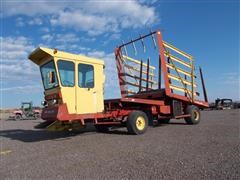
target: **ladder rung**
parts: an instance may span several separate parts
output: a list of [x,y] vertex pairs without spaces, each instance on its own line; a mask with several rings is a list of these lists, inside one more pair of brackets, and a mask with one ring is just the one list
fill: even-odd
[[[131,78],[135,78],[140,80],[140,77],[128,74],[129,73],[125,73],[125,75],[131,77]],[[153,84],[157,84],[157,82],[152,80],[149,80],[149,83]],[[142,82],[143,81],[147,82],[147,79],[146,78],[142,78]]]
[[191,68],[192,67],[191,64],[184,61],[172,55],[167,53],[168,52],[164,52],[164,54],[167,58],[169,55],[171,59],[179,63],[180,63],[185,66]]
[[[140,69],[137,68],[126,64],[124,66],[130,69],[134,70],[138,72],[140,72]],[[154,74],[149,72],[149,76],[155,77],[155,75]],[[146,71],[142,71],[143,74],[147,74],[147,72]]]
[[164,41],[163,40],[163,45],[172,50],[182,55],[183,56],[187,57],[187,58],[191,60],[194,58],[192,56],[184,52],[170,44]]
[[[187,93],[187,92],[192,95],[192,91],[191,91],[188,89],[174,85],[170,84],[172,85],[169,85],[171,89],[176,90],[178,91]],[[194,95],[195,96],[199,95],[195,92]]]
[[[122,55],[124,59],[125,59],[138,64],[141,64],[141,61],[134,59],[125,55]],[[155,70],[155,67],[153,66],[149,66],[149,68]],[[147,64],[146,63],[142,63],[143,66],[147,67]]]
[[[168,74],[168,77],[175,80],[179,82],[182,82],[183,80],[184,84],[188,85],[192,85],[192,83],[180,77],[176,76],[172,74]],[[194,87],[198,87],[197,86],[194,82]],[[182,80],[181,81],[181,79],[182,79]]]
[[[176,67],[178,72],[188,76],[191,77],[191,73],[184,70],[180,68]],[[166,63],[166,66],[171,69],[174,70],[175,70],[174,66],[172,64]]]

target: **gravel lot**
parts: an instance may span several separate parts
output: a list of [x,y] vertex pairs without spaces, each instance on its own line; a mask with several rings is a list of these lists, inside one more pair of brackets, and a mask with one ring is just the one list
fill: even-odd
[[100,133],[96,133],[94,127],[89,127],[85,132],[75,133],[52,133],[41,130],[37,130],[32,128],[42,120],[20,121],[0,121],[0,142],[1,146],[0,153],[0,179],[218,179],[240,179],[240,134],[239,130],[240,124],[240,110],[225,110],[221,111],[202,111],[202,122],[198,125],[186,125],[183,120],[172,120],[170,124],[156,127],[150,127],[144,135],[137,136],[131,135],[127,135],[125,129],[116,129],[107,134]]

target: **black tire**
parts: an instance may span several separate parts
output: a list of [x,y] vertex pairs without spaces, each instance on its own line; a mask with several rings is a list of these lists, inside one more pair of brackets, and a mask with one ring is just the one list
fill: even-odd
[[108,132],[109,130],[109,126],[103,125],[95,125],[95,127],[98,133],[99,132]]
[[39,113],[35,113],[34,116],[35,119],[39,119],[40,118],[40,114]]
[[186,114],[190,114],[190,117],[188,117],[184,118],[187,124],[197,124],[199,123],[201,118],[200,113],[200,112],[199,108],[193,105],[190,105],[189,107],[188,105],[185,111]]
[[147,129],[148,125],[148,118],[146,114],[144,112],[140,111],[131,111],[133,112],[129,113],[127,121],[127,129],[130,134],[138,135],[141,134],[145,133]]
[[159,119],[159,122],[162,124],[168,124],[170,122],[170,118],[165,118],[167,119]]
[[15,116],[15,120],[21,120],[21,115],[20,114],[16,114]]

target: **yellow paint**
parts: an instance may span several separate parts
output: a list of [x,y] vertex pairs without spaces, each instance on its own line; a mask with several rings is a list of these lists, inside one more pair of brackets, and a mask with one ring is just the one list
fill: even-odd
[[[127,65],[124,65],[126,68],[134,70],[140,72],[140,69],[137,68],[126,64]],[[154,74],[149,72],[149,77],[155,77],[155,75]],[[143,74],[147,74],[147,71],[142,71]]]
[[[191,78],[192,82],[191,80],[192,84],[192,102],[194,102],[194,90],[195,92],[194,85],[194,78],[195,80],[194,75],[194,68],[192,68],[191,71]],[[192,63],[191,61],[192,65],[192,67],[194,67],[194,63],[192,59]]]
[[136,126],[138,130],[143,130],[144,129],[146,124],[145,123],[145,119],[141,116],[139,116],[136,121]]
[[167,57],[169,57],[173,60],[189,68],[193,67],[191,65],[191,64],[188,63],[182,60],[181,59],[174,56],[166,52],[164,52],[164,55]]
[[[172,74],[168,74],[168,77],[177,81],[182,82],[183,80],[184,84],[188,85],[192,85],[192,83],[180,77],[176,76]],[[197,87],[196,83],[195,85],[194,83],[194,87]]]
[[[176,68],[178,72],[190,77],[191,77],[191,72],[186,71],[180,68],[177,68],[176,66]],[[171,69],[175,70],[174,66],[172,64],[166,63],[166,66]]]
[[[141,64],[141,61],[137,60],[125,55],[123,55],[123,58],[127,60],[131,61],[138,64]],[[155,67],[154,66],[150,66],[149,64],[149,68],[155,70]],[[146,63],[142,63],[143,66],[147,67],[147,64]]]
[[45,128],[49,131],[54,131],[52,132],[59,131],[68,131],[72,130],[77,131],[75,130],[80,130],[85,127],[83,125],[82,126],[80,122],[76,121],[68,122],[63,122],[65,123],[58,121],[54,121],[53,123],[46,127],[48,128]]
[[164,41],[163,40],[163,45],[168,48],[176,52],[189,59],[191,60],[194,58],[192,56],[184,52],[170,44]]
[[0,155],[4,155],[8,154],[12,152],[11,150],[6,150],[4,151],[0,151]]
[[[82,55],[78,55],[64,52],[47,48],[39,47],[29,55],[29,59],[35,63],[40,66],[51,60],[54,60],[58,79],[59,83],[59,87],[52,89],[46,90],[44,94],[49,95],[56,93],[61,92],[62,96],[62,102],[67,104],[67,107],[70,114],[83,114],[101,112],[104,110],[104,104],[103,89],[105,78],[103,70],[104,64],[103,60],[87,57]],[[57,66],[57,60],[63,60],[70,61],[75,63],[75,87],[65,87],[61,85],[61,83]],[[78,63],[92,65],[94,69],[94,88],[80,88],[78,85]]]
[[[186,88],[181,87],[174,85],[170,84],[172,85],[169,85],[171,89],[176,90],[181,92],[185,92],[191,94],[192,94],[192,91]],[[194,96],[197,96],[196,92],[195,94],[194,92]]]

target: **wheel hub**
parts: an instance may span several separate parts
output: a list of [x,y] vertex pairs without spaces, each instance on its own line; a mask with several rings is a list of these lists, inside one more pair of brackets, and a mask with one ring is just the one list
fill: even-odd
[[145,127],[145,119],[144,118],[140,116],[140,117],[137,118],[136,122],[136,126],[138,130],[143,130]]

